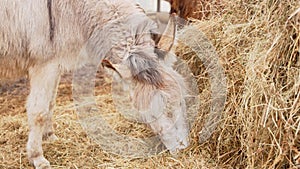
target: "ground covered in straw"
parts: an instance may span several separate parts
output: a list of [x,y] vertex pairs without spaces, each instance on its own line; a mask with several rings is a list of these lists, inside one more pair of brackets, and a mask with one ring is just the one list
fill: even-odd
[[[101,147],[90,139],[79,123],[72,99],[72,92],[71,81],[72,77],[69,75],[64,75],[60,84],[58,92],[56,109],[54,117],[56,133],[60,139],[52,143],[43,143],[45,157],[51,162],[53,168],[145,168],[196,168],[199,166],[204,166],[212,169],[215,165],[207,163],[200,153],[200,149],[196,143],[196,139],[192,147],[183,154],[178,154],[178,157],[174,157],[167,152],[162,153],[154,157],[137,159],[125,159],[119,156],[102,151]],[[7,86],[2,86],[0,101],[1,112],[0,127],[0,168],[6,169],[23,168],[30,168],[25,149],[26,145],[28,131],[26,114],[24,106],[26,97],[29,92],[28,80],[21,80],[13,85]],[[140,126],[123,118],[116,112],[110,92],[111,88],[111,80],[99,77],[96,83],[97,104],[102,112],[113,128],[123,134],[128,134],[137,137],[148,132],[147,128]]]
[[[210,139],[202,144],[198,144],[198,135],[210,106],[210,85],[205,68],[195,55],[195,51],[179,46],[176,51],[179,56],[187,60],[198,82],[201,103],[199,113],[190,135],[191,145],[175,157],[166,152],[150,158],[132,159],[125,159],[104,151],[88,137],[78,121],[72,100],[71,75],[64,75],[58,91],[57,104],[54,118],[56,122],[55,127],[59,140],[52,143],[43,144],[46,158],[50,161],[54,168],[250,168],[300,168],[300,60],[299,56],[300,44],[300,5],[298,1],[294,0],[271,1],[267,0],[257,1],[252,0],[240,1],[223,0],[217,7],[210,6],[211,13],[206,20],[193,20],[193,26],[204,33],[215,47],[227,78],[227,99],[220,124]],[[26,155],[25,148],[28,130],[26,113],[24,107],[29,88],[27,80],[22,80],[10,85],[2,85],[0,91],[0,168],[30,168]],[[118,132],[139,136],[150,131],[134,123],[126,122],[115,109],[110,93],[111,87],[111,79],[104,77],[99,77],[96,88],[97,103],[104,114],[111,114],[110,122]]]

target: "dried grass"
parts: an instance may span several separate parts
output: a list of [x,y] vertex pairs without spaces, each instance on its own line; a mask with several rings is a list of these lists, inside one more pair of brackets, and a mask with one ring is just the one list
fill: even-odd
[[[200,167],[207,168],[215,168],[216,164],[212,162],[207,162],[200,153],[195,140],[193,145],[189,149],[175,157],[166,152],[160,154],[149,158],[128,159],[106,152],[96,143],[89,138],[80,124],[76,113],[74,109],[75,105],[72,101],[71,75],[64,75],[58,91],[56,111],[54,116],[56,133],[60,140],[50,143],[43,143],[44,156],[51,162],[53,169],[66,168],[158,168],[196,168]],[[33,168],[29,163],[26,154],[25,146],[27,141],[28,128],[27,123],[27,119],[24,106],[26,97],[29,91],[28,81],[24,80],[13,85],[7,86],[2,86],[2,90],[0,100],[1,113],[0,124],[0,168],[6,169],[25,168]],[[138,138],[151,134],[151,131],[143,125],[129,121],[121,116],[115,109],[112,98],[110,94],[111,86],[111,79],[99,77],[96,82],[96,95],[97,105],[101,111],[101,113],[112,128],[121,133]]]
[[[300,61],[299,57],[300,35],[300,3],[295,0],[286,0],[278,1],[266,0],[258,1],[250,0],[246,2],[223,0],[222,15],[213,12],[208,16],[208,20],[193,20],[193,25],[206,34],[216,48],[227,78],[228,96],[221,123],[210,140],[199,146],[198,135],[210,106],[210,82],[204,66],[195,56],[195,54],[185,47],[177,48],[177,53],[188,62],[197,79],[200,93],[201,106],[198,117],[191,133],[191,145],[176,157],[165,152],[151,158],[127,159],[105,152],[89,138],[78,122],[72,101],[70,76],[64,77],[60,85],[57,100],[57,105],[55,113],[56,129],[59,140],[53,143],[44,143],[45,157],[50,161],[54,168],[250,168],[297,168],[300,164],[300,86]],[[13,85],[7,86],[1,86],[0,101],[0,168],[30,168],[26,155],[25,147],[27,139],[28,128],[24,105],[28,90],[28,82],[24,80]],[[145,127],[127,121],[118,114],[114,107],[110,93],[110,80],[99,78],[97,90],[97,103],[105,116],[110,117],[110,122],[120,133],[129,133],[134,136],[140,137],[144,131],[149,134]]]
[[[223,115],[223,119],[218,130],[210,141],[200,146],[201,154],[209,154],[208,158],[216,159],[217,163],[226,168],[300,168],[300,131],[300,61],[299,57],[300,43],[300,2],[294,0],[272,1],[233,1],[223,0],[224,7],[221,16],[214,14],[210,15],[208,20],[193,20],[193,25],[206,34],[218,51],[221,63],[224,68],[227,79],[228,92],[226,105]],[[190,49],[184,47],[177,50],[178,54],[189,61],[193,71],[201,80],[197,82],[200,88],[209,89],[207,81],[208,77],[203,66]],[[202,92],[203,98],[209,98],[209,96]]]

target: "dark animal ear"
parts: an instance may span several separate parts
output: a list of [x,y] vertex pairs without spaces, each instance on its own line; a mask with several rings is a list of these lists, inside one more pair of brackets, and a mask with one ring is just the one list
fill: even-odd
[[128,65],[132,76],[135,81],[142,83],[149,84],[153,85],[157,87],[161,87],[163,83],[161,74],[158,70],[158,63],[156,59],[154,58],[149,57],[145,51],[140,51],[136,53],[133,53],[128,57],[127,62]]
[[176,28],[176,14],[174,13],[170,15],[170,18],[167,26],[165,30],[158,43],[157,42],[157,47],[161,50],[168,52],[170,51],[173,45],[175,40]]
[[113,70],[114,71],[122,78],[122,75],[120,73],[110,61],[106,59],[103,59],[101,64],[102,66]]

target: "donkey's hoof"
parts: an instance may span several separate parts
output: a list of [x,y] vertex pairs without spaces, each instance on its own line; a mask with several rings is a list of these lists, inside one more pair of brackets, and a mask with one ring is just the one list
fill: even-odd
[[54,142],[59,139],[58,138],[55,134],[54,134],[50,134],[52,135],[44,135],[43,137],[43,141],[50,142]]
[[51,169],[51,167],[49,161],[44,158],[45,157],[39,157],[35,159],[34,158],[33,162],[35,169]]
[[58,138],[55,134],[53,134],[45,139],[47,140],[45,141],[53,142],[59,139]]

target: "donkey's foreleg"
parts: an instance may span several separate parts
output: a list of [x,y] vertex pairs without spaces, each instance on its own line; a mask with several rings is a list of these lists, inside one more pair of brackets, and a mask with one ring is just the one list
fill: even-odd
[[[29,129],[29,136],[27,146],[27,151],[28,157],[31,163],[38,169],[51,168],[49,162],[45,159],[43,155],[42,144],[42,140],[44,133],[52,130],[52,124],[51,120],[52,112],[50,111],[51,107],[51,102],[54,98],[58,79],[59,75],[59,69],[58,65],[50,62],[43,65],[41,65],[30,68],[29,72],[30,82],[30,93],[28,97],[27,104],[27,109]],[[48,126],[51,125],[51,127]]]
[[60,78],[59,74],[58,77],[55,79],[53,79],[54,85],[53,91],[52,93],[53,95],[50,102],[49,106],[49,110],[47,118],[45,120],[45,125],[43,133],[43,140],[52,142],[58,139],[56,135],[55,134],[53,124],[53,118],[52,118],[54,110],[56,99],[57,90],[60,79]]

